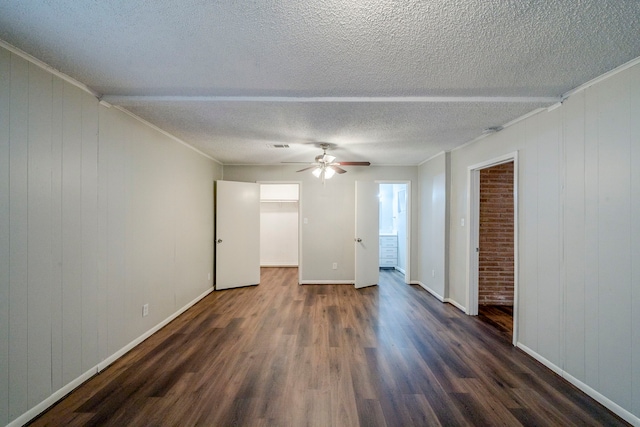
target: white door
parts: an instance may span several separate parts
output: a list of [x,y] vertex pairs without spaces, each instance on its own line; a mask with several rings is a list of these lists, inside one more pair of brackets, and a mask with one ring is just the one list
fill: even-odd
[[360,288],[378,284],[379,276],[379,187],[378,183],[366,181],[356,181],[355,193],[356,197],[355,220],[355,287]]
[[216,181],[216,210],[215,214],[216,246],[216,276],[215,289],[219,290],[259,284],[260,275],[260,186],[256,183],[252,183],[225,181]]

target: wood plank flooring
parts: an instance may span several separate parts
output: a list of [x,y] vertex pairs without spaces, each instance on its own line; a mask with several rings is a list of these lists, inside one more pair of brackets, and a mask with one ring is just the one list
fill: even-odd
[[292,268],[263,268],[261,286],[215,292],[95,377],[84,384],[32,423],[36,426],[336,426],[521,426],[626,425],[623,421],[516,348],[497,329],[446,304],[442,304],[420,288],[403,284],[394,272],[382,271],[380,286],[358,290],[349,285],[297,285],[297,270]]
[[497,305],[480,305],[478,312],[478,319],[493,326],[497,330],[502,333],[509,342],[512,342],[513,330],[513,306]]

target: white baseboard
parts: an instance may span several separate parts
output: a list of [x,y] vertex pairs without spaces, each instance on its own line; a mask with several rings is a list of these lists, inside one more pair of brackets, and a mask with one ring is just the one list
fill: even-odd
[[39,415],[93,376],[103,370],[122,356],[183,313],[214,290],[210,288],[167,318],[116,352],[82,374],[53,393],[47,398],[20,416],[9,423],[6,427],[17,427],[22,426],[30,421]]
[[416,284],[420,286],[431,294],[441,302],[450,304],[466,314],[466,308],[458,303],[454,300],[450,298],[445,298],[420,281],[412,281],[411,284]]
[[[83,383],[107,367],[143,341],[169,323],[196,303],[213,291],[213,287],[203,293],[157,325],[134,340],[118,351],[53,393],[49,397],[9,423],[6,427],[19,427],[29,422]],[[634,426],[640,426],[640,418],[620,406],[592,388],[563,370],[522,343],[518,342],[517,347],[569,382],[601,404]],[[439,300],[453,305],[465,313],[465,308],[453,300],[444,298],[419,281],[413,281],[410,283],[419,285]],[[300,284],[353,284],[354,281],[317,280],[319,281],[301,281]]]
[[304,280],[299,282],[300,285],[315,284],[329,285],[342,284],[353,285],[355,282],[355,280]]
[[99,373],[115,361],[165,326],[187,310],[214,290],[210,288],[190,302],[188,303],[173,314],[122,348],[101,362],[97,366]]
[[83,383],[98,373],[97,366],[95,366],[90,369],[49,396],[49,397],[27,411],[9,423],[6,427],[20,427],[32,420]]
[[443,297],[429,287],[425,284],[420,281],[411,281],[411,284],[416,284],[420,286],[432,295],[441,302],[445,302]]
[[576,378],[539,354],[520,342],[515,345],[520,349],[566,380],[620,417],[634,426],[640,426],[640,418],[628,411],[580,380]]
[[466,308],[454,300],[450,298],[446,298],[444,301],[445,302],[452,305],[460,310],[466,314],[467,312]]
[[261,263],[260,267],[266,267],[270,268],[275,267],[298,267],[298,263]]

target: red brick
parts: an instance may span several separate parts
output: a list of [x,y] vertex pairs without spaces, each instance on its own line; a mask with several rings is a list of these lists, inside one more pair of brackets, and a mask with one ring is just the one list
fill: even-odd
[[479,304],[489,304],[513,305],[514,263],[513,249],[514,235],[513,162],[485,169],[480,171],[480,215],[479,294]]

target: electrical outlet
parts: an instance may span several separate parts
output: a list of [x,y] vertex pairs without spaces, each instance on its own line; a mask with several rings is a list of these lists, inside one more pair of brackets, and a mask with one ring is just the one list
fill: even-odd
[[332,269],[335,270],[339,267],[338,266],[337,262],[334,262],[332,265]]
[[145,317],[149,314],[149,304],[144,304],[142,310],[142,316]]
[[211,279],[211,273],[208,273],[208,281],[212,280]]
[[435,277],[435,270],[432,270],[432,277]]

